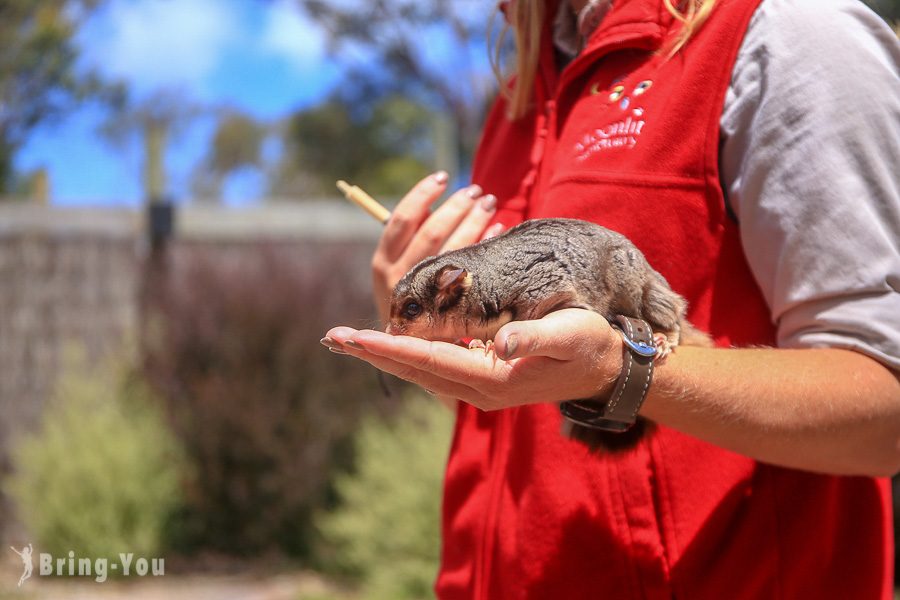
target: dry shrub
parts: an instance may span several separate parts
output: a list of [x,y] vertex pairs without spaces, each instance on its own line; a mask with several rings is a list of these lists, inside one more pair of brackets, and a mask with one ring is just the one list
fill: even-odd
[[347,465],[351,459],[350,436],[363,412],[387,406],[372,369],[354,360],[327,352],[318,342],[328,327],[340,323],[362,326],[361,316],[373,317],[367,272],[368,246],[275,244],[183,245],[174,246],[165,269],[152,278],[157,289],[147,290],[147,321],[143,338],[145,372],[166,401],[169,415],[197,475],[187,491],[187,508],[176,533],[184,550],[204,549],[236,554],[254,554],[278,549],[301,557],[310,551],[312,513],[330,502],[329,483],[333,468]]

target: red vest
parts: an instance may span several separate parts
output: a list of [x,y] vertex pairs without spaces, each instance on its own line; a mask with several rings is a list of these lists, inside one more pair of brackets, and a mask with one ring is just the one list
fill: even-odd
[[[535,405],[485,413],[461,402],[444,485],[442,564],[435,588],[440,598],[560,598],[809,599],[891,598],[892,554],[890,499],[886,480],[819,475],[762,464],[662,426],[629,454],[591,456],[582,446],[560,436],[560,415],[555,404]],[[726,212],[718,172],[719,120],[735,56],[758,0],[719,0],[710,19],[682,50],[668,62],[658,50],[676,27],[661,0],[618,0],[580,56],[557,76],[552,47],[545,45],[536,93],[538,109],[524,119],[510,122],[500,101],[490,115],[476,161],[473,180],[500,198],[499,220],[510,226],[524,218],[560,216],[590,220],[627,235],[690,304],[689,319],[724,346],[774,343],[770,314],[742,254],[738,230]]]

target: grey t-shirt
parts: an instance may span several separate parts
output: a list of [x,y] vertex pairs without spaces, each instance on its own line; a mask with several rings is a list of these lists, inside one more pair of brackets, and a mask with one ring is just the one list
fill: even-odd
[[[858,0],[764,0],[753,16],[737,56],[720,121],[721,135],[720,172],[728,203],[738,219],[745,255],[770,309],[780,347],[843,347],[860,351],[893,368],[900,369],[900,43],[887,25]],[[573,48],[571,27],[557,27],[557,44],[562,50]]]
[[779,347],[835,346],[856,349],[900,370],[900,75],[900,43],[885,23],[858,0],[763,0],[750,23],[736,61],[721,120],[721,175],[728,200],[739,221],[744,251],[777,325]]

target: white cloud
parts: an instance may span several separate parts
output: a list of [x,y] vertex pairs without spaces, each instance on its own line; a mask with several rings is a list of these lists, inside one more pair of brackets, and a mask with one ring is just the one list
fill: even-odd
[[240,35],[237,16],[227,8],[235,3],[216,0],[115,0],[84,35],[83,42],[89,61],[106,73],[123,78],[136,87],[145,90],[194,84],[211,73],[222,58],[226,46]]
[[299,70],[305,70],[323,61],[324,53],[325,37],[321,29],[297,9],[295,3],[290,0],[277,0],[269,5],[266,10],[263,29],[259,42],[261,51],[286,61]]

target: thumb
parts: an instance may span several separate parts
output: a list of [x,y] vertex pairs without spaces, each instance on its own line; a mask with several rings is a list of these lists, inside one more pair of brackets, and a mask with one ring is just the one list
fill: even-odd
[[606,320],[600,315],[591,311],[580,309],[565,309],[548,314],[539,320],[523,321],[513,321],[502,327],[494,337],[495,352],[500,359],[507,360],[529,356],[541,356],[561,360],[572,360],[587,352],[595,352],[609,346],[615,336]]
[[570,360],[574,354],[571,347],[571,343],[567,343],[567,335],[561,335],[558,324],[541,320],[513,322],[501,328],[495,337],[495,351],[498,357],[504,360],[529,356],[542,356],[562,360]]

